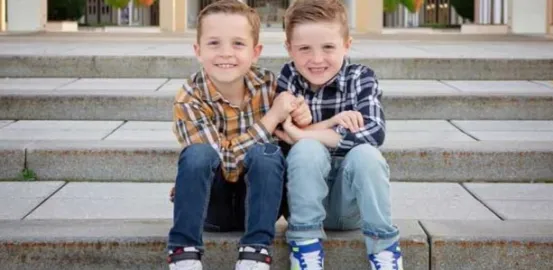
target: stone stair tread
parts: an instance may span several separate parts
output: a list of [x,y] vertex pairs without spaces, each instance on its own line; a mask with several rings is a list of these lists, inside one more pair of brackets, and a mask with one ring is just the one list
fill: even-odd
[[[398,141],[383,145],[382,150],[391,169],[392,180],[409,181],[513,181],[547,181],[553,178],[553,141],[466,141]],[[176,142],[166,141],[83,141],[52,140],[48,141],[35,141],[30,144],[24,142],[10,141],[0,144],[0,151],[7,154],[0,161],[4,164],[11,164],[9,168],[2,170],[2,178],[16,179],[24,166],[33,170],[41,180],[64,179],[99,180],[106,181],[128,180],[133,181],[173,181],[175,174],[175,166],[180,148]],[[9,155],[18,157],[15,162]]]
[[[0,258],[5,266],[11,269],[21,266],[43,269],[55,266],[56,269],[71,269],[78,265],[80,270],[84,267],[99,269],[120,268],[158,269],[166,267],[164,250],[167,232],[171,225],[170,220],[161,220],[44,220],[0,221]],[[551,259],[553,238],[553,221],[440,221],[394,220],[402,232],[401,240],[405,269],[452,269],[472,267],[496,267],[500,265],[505,269],[515,269],[511,266],[522,264],[533,269],[551,269],[553,263]],[[365,269],[367,262],[364,253],[364,245],[359,231],[328,232],[328,239],[325,243],[327,269]],[[205,267],[209,269],[228,269],[234,263],[237,241],[241,233],[205,233],[204,238],[207,251],[204,258]],[[275,240],[273,252],[274,262],[272,269],[287,269],[288,259],[288,249],[280,227]],[[504,256],[505,249],[515,255]]]
[[[510,119],[527,120],[553,120],[553,81],[448,81],[426,80],[382,80],[383,102],[387,119],[458,119],[481,120],[487,119],[506,120]],[[72,81],[66,86],[57,82],[45,87],[38,78],[12,79],[0,79],[0,115],[5,119],[78,120],[144,120],[167,121],[172,119],[172,102],[182,80],[159,79],[147,89],[133,90],[134,85],[141,83],[135,79],[130,80],[128,88],[121,88],[121,82],[128,79],[111,79],[104,85],[90,84],[89,89],[83,88],[68,90],[59,90],[60,87],[70,87]],[[39,110],[21,110],[26,107],[31,108],[42,108]],[[100,81],[108,79],[101,77]]]

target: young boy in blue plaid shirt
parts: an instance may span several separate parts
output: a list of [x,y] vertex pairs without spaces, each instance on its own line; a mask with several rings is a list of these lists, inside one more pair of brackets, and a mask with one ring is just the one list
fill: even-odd
[[296,0],[287,11],[285,16],[286,46],[292,61],[283,67],[279,76],[277,93],[288,91],[297,96],[303,96],[311,111],[313,125],[303,128],[296,126],[290,118],[283,123],[283,130],[275,131],[278,137],[292,146],[287,157],[287,181],[288,203],[290,213],[288,229],[286,236],[292,250],[290,257],[292,270],[324,269],[324,253],[321,241],[325,238],[324,229],[347,230],[361,228],[365,238],[368,259],[371,269],[402,269],[402,257],[399,246],[399,230],[392,224],[391,215],[389,168],[386,161],[377,147],[383,144],[385,136],[385,119],[380,101],[382,93],[374,72],[366,66],[348,63],[346,55],[351,45],[345,8],[340,0]]

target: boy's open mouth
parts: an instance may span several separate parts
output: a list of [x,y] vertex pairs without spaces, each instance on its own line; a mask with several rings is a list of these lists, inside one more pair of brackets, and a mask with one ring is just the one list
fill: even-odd
[[216,64],[214,65],[220,68],[225,69],[233,68],[237,66],[236,64]]
[[326,67],[318,67],[314,68],[308,68],[309,71],[314,74],[320,74],[325,72],[328,68]]

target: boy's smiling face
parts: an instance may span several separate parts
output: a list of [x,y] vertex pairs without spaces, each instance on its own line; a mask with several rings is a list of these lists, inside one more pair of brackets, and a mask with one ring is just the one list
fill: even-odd
[[288,52],[293,61],[296,68],[303,77],[308,80],[313,89],[317,89],[329,81],[338,73],[342,66],[343,61],[351,45],[351,38],[345,38],[342,29],[342,25],[338,22],[307,22],[296,25],[292,31],[290,40],[286,44]]
[[210,78],[216,85],[232,83],[242,80],[244,75],[248,72],[253,63],[257,61],[261,52],[262,47],[260,44],[254,45],[254,40],[252,34],[252,27],[245,16],[238,14],[215,13],[208,15],[202,19],[201,36],[198,44],[194,45],[196,56]]

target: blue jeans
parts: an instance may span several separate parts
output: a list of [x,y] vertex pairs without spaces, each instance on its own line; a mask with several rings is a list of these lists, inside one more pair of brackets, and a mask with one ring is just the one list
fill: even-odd
[[243,162],[246,171],[237,183],[232,183],[225,181],[222,175],[220,166],[221,162],[217,152],[208,144],[195,144],[187,147],[181,152],[178,164],[178,170],[176,179],[173,218],[173,226],[169,232],[168,249],[173,249],[177,247],[195,247],[202,251],[204,250],[202,236],[203,230],[220,232],[235,231],[246,231],[240,240],[240,246],[254,246],[267,247],[271,245],[275,234],[275,223],[278,218],[284,188],[285,160],[279,147],[273,144],[256,144],[248,150]]
[[317,238],[327,239],[323,229],[340,230],[346,230],[361,229],[365,237],[365,241],[368,254],[373,254],[383,250],[399,240],[399,230],[392,224],[391,217],[390,186],[389,181],[389,167],[378,149],[368,144],[359,145],[353,148],[343,157],[332,157],[326,147],[321,143],[315,140],[301,140],[293,145],[287,157],[287,194],[290,211],[289,225],[286,235],[288,241],[298,241]]

